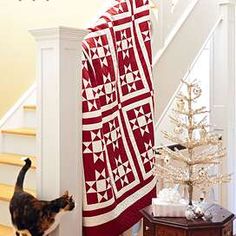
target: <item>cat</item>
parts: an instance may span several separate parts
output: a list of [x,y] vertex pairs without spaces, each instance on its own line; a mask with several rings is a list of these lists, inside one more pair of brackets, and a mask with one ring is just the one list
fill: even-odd
[[23,186],[25,176],[26,172],[30,169],[31,165],[31,160],[28,158],[24,160],[25,164],[20,171],[16,181],[14,193],[11,199],[9,208],[10,210],[12,223],[15,229],[16,236],[29,236],[27,235],[36,236],[45,236],[52,232],[57,227],[59,223],[59,218],[66,212],[71,211],[75,208],[75,203],[72,197],[68,195],[68,190],[64,195],[57,199],[50,201],[43,201],[39,200],[30,194],[24,191]]

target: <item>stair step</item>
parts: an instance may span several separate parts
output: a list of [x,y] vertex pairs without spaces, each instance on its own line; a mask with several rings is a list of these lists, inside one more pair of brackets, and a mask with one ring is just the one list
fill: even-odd
[[0,131],[4,134],[22,135],[27,136],[34,136],[32,137],[36,136],[36,129],[30,128],[15,128],[13,129],[7,129]]
[[37,120],[37,115],[35,111],[36,110],[25,109],[23,113],[23,122],[21,126],[22,127],[32,128],[36,128],[38,123]]
[[[18,175],[21,168],[20,166],[13,164],[4,164],[0,162],[0,183],[4,183],[4,184],[12,186],[15,185],[16,180]],[[24,187],[30,189],[36,189],[36,181],[37,183],[36,174],[36,169],[34,168],[30,168],[27,172],[26,177],[24,183]],[[23,160],[22,163],[23,165]],[[19,164],[21,164],[20,162]]]
[[36,140],[35,136],[22,135],[18,135],[7,134],[3,135],[2,136],[2,145],[0,153],[15,153],[19,154],[23,156],[36,156]]
[[0,164],[4,164],[18,166],[22,167],[24,165],[24,161],[20,159],[22,159],[24,157],[29,157],[31,159],[32,163],[32,164],[31,168],[36,169],[36,158],[32,156],[24,155],[15,154],[7,153],[0,153]]
[[[14,186],[4,184],[0,184],[0,199],[1,201],[5,201],[9,202],[13,194],[14,190]],[[29,189],[25,189],[25,191],[30,193],[31,194],[35,196],[36,194],[37,193],[33,190]]]
[[10,227],[12,226],[11,218],[9,210],[9,203],[8,201],[4,201],[0,200],[0,221],[1,225],[2,225]]
[[11,227],[3,226],[5,225],[0,225],[0,236],[13,236],[13,229]]
[[28,104],[30,105],[25,105],[23,106],[24,110],[31,111],[35,111],[37,109],[36,105]]

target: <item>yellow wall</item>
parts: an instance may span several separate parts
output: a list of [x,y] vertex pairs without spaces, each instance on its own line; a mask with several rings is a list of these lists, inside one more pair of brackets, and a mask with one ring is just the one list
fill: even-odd
[[35,81],[35,42],[27,30],[32,29],[46,27],[51,27],[59,25],[73,27],[84,27],[96,17],[107,0],[33,0],[0,0],[0,117],[2,117],[5,113],[30,86]]

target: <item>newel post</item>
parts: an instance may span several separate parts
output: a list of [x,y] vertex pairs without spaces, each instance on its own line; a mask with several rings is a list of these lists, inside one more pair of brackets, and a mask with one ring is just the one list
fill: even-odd
[[81,43],[88,31],[63,27],[35,30],[30,31],[37,42],[37,107],[38,124],[37,137],[37,158],[38,162],[37,171],[37,192],[39,197],[43,199],[50,200],[56,198],[67,190],[74,196],[77,206],[75,210],[63,217],[60,226],[53,235],[60,236],[70,235],[71,236],[77,236],[82,235],[82,157],[82,118],[81,95],[81,85],[82,79],[81,75],[82,67],[81,59],[82,51]]
[[[220,171],[230,173],[235,172],[236,158],[236,92],[235,69],[235,10],[236,0],[221,0],[219,3],[220,11],[223,20],[219,25],[214,34],[212,42],[211,63],[212,66],[211,71],[211,123],[214,124],[213,131],[217,131],[218,133],[222,134],[224,142],[227,148],[227,159],[224,159],[224,163]],[[231,183],[227,185],[222,185],[219,190],[220,190],[219,199],[220,203],[236,214],[236,208],[235,199],[236,195],[235,188],[236,180],[234,175]]]

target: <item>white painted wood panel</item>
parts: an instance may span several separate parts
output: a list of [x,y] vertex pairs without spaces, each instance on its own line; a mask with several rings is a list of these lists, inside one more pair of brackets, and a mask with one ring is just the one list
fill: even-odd
[[37,109],[38,133],[37,138],[38,174],[37,178],[38,180],[37,189],[39,197],[50,200],[57,197],[62,194],[67,190],[73,195],[78,206],[73,212],[65,216],[59,228],[53,235],[61,236],[68,235],[75,236],[82,235],[82,175],[83,171],[82,164],[82,103],[81,98],[82,78],[81,74],[82,70],[82,63],[81,59],[82,53],[82,47],[81,42],[89,31],[62,27],[30,31],[37,41],[37,51],[38,55],[37,70],[37,82],[38,94]]
[[25,110],[24,113],[23,121],[23,125],[22,127],[32,128],[36,128],[37,126],[37,122],[36,111],[34,110]]
[[9,209],[9,202],[3,201],[0,200],[0,221],[2,225],[8,226],[12,226],[11,221]]
[[25,155],[36,156],[36,141],[35,137],[30,137],[21,135],[17,135],[6,134],[2,135],[2,152],[9,153],[13,153]]
[[165,110],[168,104],[179,85],[180,84],[180,80],[184,78],[188,71],[191,67],[196,57],[211,33],[213,28],[214,28],[220,17],[217,1],[213,0],[199,0],[190,14],[184,23],[179,29],[171,42],[156,62],[153,69],[154,79],[154,83],[156,98],[156,121],[158,121]]
[[[0,164],[0,183],[3,183],[8,185],[12,185],[14,186],[21,167],[10,165],[4,164]],[[26,177],[24,183],[24,187],[27,188],[32,189],[36,189],[36,173],[35,169],[31,169],[27,172]]]
[[[212,130],[221,134],[222,134],[224,143],[227,148],[227,157],[219,170],[223,172],[235,173],[236,159],[236,93],[235,70],[235,10],[236,0],[220,0],[220,8],[223,19],[222,23],[220,24],[215,33],[212,45],[212,54],[211,58],[212,62],[211,75],[211,116],[210,118],[213,125]],[[236,214],[236,205],[235,201],[236,197],[236,192],[235,188],[236,184],[236,179],[235,174],[233,174],[231,184],[219,186],[219,200],[221,204]]]

